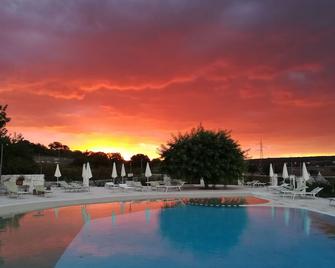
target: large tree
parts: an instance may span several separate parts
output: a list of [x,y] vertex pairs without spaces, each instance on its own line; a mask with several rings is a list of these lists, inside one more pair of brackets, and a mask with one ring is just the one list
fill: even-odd
[[150,162],[150,158],[146,155],[142,154],[135,154],[137,155],[133,155],[131,158],[132,165],[137,167],[141,166],[142,163],[142,166],[146,164],[148,162]]
[[145,170],[146,164],[148,162],[150,162],[150,158],[146,155],[142,154],[136,154],[131,157],[130,162],[131,168],[133,173],[139,175],[143,175]]
[[232,139],[229,131],[221,130],[217,131],[205,130],[201,125],[188,133],[176,135],[166,145],[162,145],[160,149],[160,154],[163,160],[163,170],[173,177],[185,180],[204,179],[206,189],[210,183],[215,187],[216,184],[221,183],[226,184],[241,177],[244,167],[244,153],[237,142]]

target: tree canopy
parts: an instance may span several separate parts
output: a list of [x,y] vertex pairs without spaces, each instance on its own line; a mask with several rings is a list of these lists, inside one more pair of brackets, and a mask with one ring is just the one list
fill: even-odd
[[206,189],[210,183],[214,186],[219,183],[227,184],[232,181],[240,178],[244,169],[244,153],[237,142],[233,140],[229,131],[223,130],[214,131],[210,130],[205,130],[201,125],[188,133],[172,136],[172,139],[166,145],[162,145],[160,149],[160,154],[163,160],[163,170],[170,175],[176,178],[185,180],[204,179]]
[[[85,151],[86,152],[77,151],[73,151],[66,145],[58,141],[54,141],[47,146],[38,143],[36,144],[27,140],[20,134],[14,133],[10,135],[5,127],[10,120],[6,111],[8,105],[0,105],[0,143],[4,145],[4,152],[2,174],[30,174],[41,173],[45,174],[46,179],[50,180],[54,179],[55,163],[60,163],[61,166],[62,178],[72,180],[81,178],[83,163],[90,162],[93,173],[95,179],[109,179],[112,171],[114,161],[119,171],[123,162],[125,164],[126,172],[138,175],[143,174],[143,170],[145,163],[150,161],[149,157],[142,154],[134,155],[131,161],[126,161],[119,152],[112,153]],[[155,171],[159,174],[159,161],[153,161]],[[143,168],[141,170],[141,159]]]
[[70,148],[66,145],[64,145],[61,143],[56,141],[54,142],[49,144],[48,147],[52,150],[61,150],[68,151],[69,149]]
[[7,105],[0,105],[0,138],[2,138],[6,136],[8,131],[7,130],[5,127],[6,127],[6,125],[10,120],[10,119],[7,115],[6,109],[7,111]]
[[143,154],[136,154],[131,157],[131,160],[133,167],[138,168],[142,166],[142,167],[146,165],[146,162],[150,162],[150,160],[148,156]]

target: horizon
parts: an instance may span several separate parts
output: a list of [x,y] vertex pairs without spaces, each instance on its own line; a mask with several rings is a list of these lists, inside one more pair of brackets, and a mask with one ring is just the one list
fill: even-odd
[[335,126],[331,121],[335,113],[335,60],[333,48],[335,44],[335,19],[333,13],[335,2],[330,0],[314,1],[273,1],[257,0],[248,2],[175,0],[154,2],[141,0],[137,1],[123,0],[98,2],[82,1],[56,2],[49,0],[41,2],[30,0],[23,2],[13,0],[4,2],[0,7],[0,88],[1,104],[8,104],[8,115],[12,119],[7,128],[12,133],[21,133],[29,141],[46,145],[56,140],[67,145],[73,150],[87,151],[118,152],[126,159],[137,153],[147,154],[151,159],[158,157],[157,148],[168,141],[172,134],[189,131],[201,123],[207,129],[227,129],[232,131],[232,136],[253,159],[260,157],[260,140],[263,142],[263,158],[288,157],[335,156]]

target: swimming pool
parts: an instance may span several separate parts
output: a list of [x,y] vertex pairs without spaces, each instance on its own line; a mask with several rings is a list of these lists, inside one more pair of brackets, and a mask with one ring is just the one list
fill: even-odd
[[0,267],[175,267],[282,267],[333,267],[335,262],[335,218],[299,209],[267,207],[242,207],[236,208],[191,206],[175,200],[169,201],[156,200],[155,201],[121,202],[66,207],[32,212],[0,219]]

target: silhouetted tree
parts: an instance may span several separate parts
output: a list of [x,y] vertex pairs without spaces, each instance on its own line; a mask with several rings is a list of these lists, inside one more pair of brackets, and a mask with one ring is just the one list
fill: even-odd
[[88,159],[91,164],[95,166],[107,166],[111,165],[111,162],[106,153],[102,152],[92,152],[89,156],[89,158]]
[[59,150],[68,151],[69,149],[70,148],[66,145],[64,145],[61,143],[56,141],[54,142],[49,144],[48,147],[52,150]]
[[3,168],[4,174],[26,174],[39,173],[39,168],[36,162],[34,161],[33,156],[34,156],[33,149],[30,142],[26,140],[19,140],[14,143],[12,142],[8,144],[5,148],[5,155],[3,164]]
[[206,130],[201,126],[197,127],[189,133],[181,134],[172,137],[172,140],[168,142],[166,146],[162,145],[160,151],[161,156],[163,159],[163,169],[171,176],[182,179],[198,179],[203,178],[207,189],[209,184],[214,184],[221,183],[226,184],[241,177],[244,169],[244,154],[238,143],[231,138],[230,132],[222,130],[216,131]]
[[161,173],[161,170],[162,160],[158,158],[154,158],[156,159],[152,159],[150,163],[151,169],[153,173]]
[[6,125],[9,121],[10,123],[10,119],[7,115],[7,113],[6,111],[8,106],[6,105],[0,105],[0,138],[2,138],[6,136],[8,131],[6,128]]
[[107,157],[114,162],[115,160],[115,162],[119,162],[120,163],[124,161],[124,159],[120,153],[116,152],[117,153],[107,153]]
[[134,174],[137,174],[136,173],[140,175],[144,173],[145,166],[147,162],[150,162],[150,158],[146,155],[142,154],[136,154],[131,157],[131,163],[132,169]]
[[18,143],[24,141],[24,138],[22,134],[18,133],[19,134],[15,133],[12,135],[10,133],[9,138],[12,144],[13,142],[13,144]]

